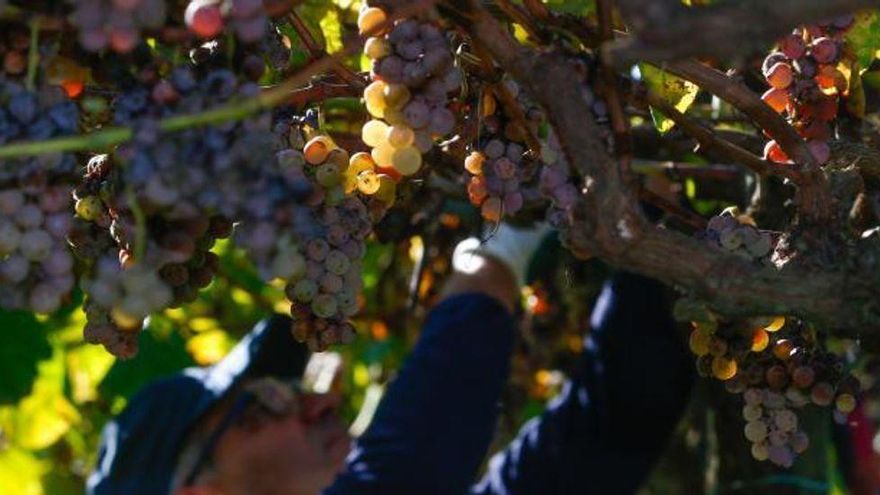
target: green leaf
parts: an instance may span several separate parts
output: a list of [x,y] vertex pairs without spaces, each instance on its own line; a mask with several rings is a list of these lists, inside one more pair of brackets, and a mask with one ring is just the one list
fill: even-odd
[[[667,101],[680,112],[684,113],[693,104],[699,91],[699,87],[693,83],[668,73],[663,70],[647,64],[639,64],[642,78],[647,84],[649,89]],[[674,127],[674,122],[651,107],[651,114],[656,128],[662,133],[666,133]]]
[[328,53],[332,54],[342,49],[343,45],[342,40],[342,28],[339,16],[336,10],[329,9],[320,21],[320,26],[325,38],[325,48]]
[[32,313],[0,311],[0,404],[13,404],[30,393],[31,387],[37,375],[37,362],[51,357],[51,348],[47,342],[47,328],[38,321]]
[[847,34],[846,38],[857,57],[860,66],[866,68],[870,66],[873,60],[877,57],[877,53],[880,48],[880,15],[877,10],[867,10],[856,14],[856,20],[854,25]]
[[544,2],[549,7],[555,11],[573,14],[581,16],[586,16],[595,12],[595,0],[544,0]]

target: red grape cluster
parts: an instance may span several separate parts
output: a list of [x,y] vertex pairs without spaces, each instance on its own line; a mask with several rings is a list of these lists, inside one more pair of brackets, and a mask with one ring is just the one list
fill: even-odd
[[286,0],[190,0],[184,13],[184,20],[189,30],[202,39],[212,39],[217,37],[228,27],[234,32],[237,38],[244,43],[256,43],[262,40],[268,31],[269,25],[269,16],[277,16],[288,12],[292,5],[292,1]]
[[372,148],[372,159],[382,169],[392,169],[404,177],[416,174],[422,167],[422,155],[432,148],[434,139],[451,134],[456,124],[456,117],[449,107],[449,94],[460,90],[464,76],[455,64],[450,44],[442,30],[433,23],[414,19],[403,19],[386,28],[387,14],[381,8],[364,4],[358,20],[359,29],[363,35],[370,35],[365,44],[364,53],[373,60],[372,83],[363,91],[367,110],[373,118],[362,127],[362,140]]
[[758,262],[767,260],[773,246],[773,239],[769,233],[760,231],[755,227],[754,222],[750,217],[743,215],[737,215],[736,210],[729,210],[710,219],[705,234],[705,240],[709,244],[747,259]]
[[119,53],[129,53],[142,42],[142,32],[157,30],[164,26],[167,14],[166,0],[66,0],[74,7],[69,20],[78,30],[78,36],[81,46],[88,51],[99,52],[108,48]]
[[795,410],[810,404],[835,407],[835,418],[842,422],[855,407],[860,382],[845,371],[844,363],[839,357],[823,349],[814,330],[799,320],[776,317],[721,323],[714,321],[694,322],[694,328],[689,339],[689,347],[697,357],[697,370],[703,376],[711,376],[723,381],[728,392],[743,395],[745,403],[742,414],[746,422],[744,434],[752,444],[752,455],[757,460],[766,460],[783,467],[791,467],[796,455],[805,451],[810,441],[807,433],[798,428],[798,417]]
[[[831,153],[828,142],[835,134],[830,123],[837,117],[840,96],[848,92],[848,79],[839,68],[846,55],[844,36],[854,23],[853,16],[844,16],[828,22],[798,28],[778,42],[777,50],[766,57],[763,66],[763,73],[770,87],[762,96],[765,103],[779,113],[784,113],[805,140],[813,155],[820,164],[827,162]],[[789,163],[790,159],[776,142],[771,139],[765,147],[766,158],[777,163]]]

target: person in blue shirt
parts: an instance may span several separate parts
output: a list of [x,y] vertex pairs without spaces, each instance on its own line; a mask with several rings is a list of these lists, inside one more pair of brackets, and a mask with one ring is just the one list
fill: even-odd
[[518,231],[505,226],[489,242],[478,247],[463,242],[455,257],[456,272],[447,284],[441,301],[431,310],[418,341],[386,393],[365,433],[352,443],[338,415],[340,396],[310,393],[297,389],[308,359],[308,351],[290,338],[290,319],[277,315],[261,323],[219,364],[209,369],[193,369],[151,385],[134,397],[122,414],[105,427],[95,470],[87,481],[89,495],[281,495],[496,495],[631,494],[639,488],[662,451],[688,399],[694,369],[675,330],[662,284],[636,275],[618,272],[607,282],[597,302],[578,369],[543,414],[524,425],[517,437],[490,460],[481,480],[478,476],[494,433],[500,397],[508,375],[516,328],[512,313],[527,262],[540,240],[540,232]]

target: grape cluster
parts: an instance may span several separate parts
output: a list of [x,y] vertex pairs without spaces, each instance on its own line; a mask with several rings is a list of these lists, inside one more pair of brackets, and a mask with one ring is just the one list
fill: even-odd
[[776,317],[721,323],[714,321],[693,322],[694,328],[689,338],[689,347],[697,357],[697,370],[703,376],[710,376],[723,381],[728,392],[743,395],[745,403],[742,414],[746,422],[744,434],[752,444],[752,456],[759,461],[767,460],[781,467],[791,467],[796,455],[805,451],[809,443],[809,436],[799,428],[796,410],[810,404],[824,407],[834,405],[834,416],[837,421],[846,422],[846,417],[856,407],[856,395],[859,391],[859,381],[846,372],[843,360],[820,347],[815,331],[799,320]]
[[373,118],[362,127],[362,140],[372,148],[372,158],[379,167],[396,171],[400,175],[409,176],[417,173],[421,168],[423,160],[422,155],[432,148],[434,139],[450,134],[456,126],[456,116],[448,107],[450,93],[460,90],[463,80],[462,72],[455,65],[450,44],[442,30],[430,22],[408,19],[397,21],[392,27],[384,28],[388,19],[386,12],[380,8],[365,5],[359,16],[358,25],[362,34],[371,36],[366,40],[364,52],[374,62],[371,74],[372,83],[363,91],[367,110]]
[[[31,158],[0,160],[0,307],[8,309],[27,309],[41,313],[51,313],[59,308],[74,287],[73,260],[65,241],[72,224],[70,211],[72,180],[76,165],[75,158],[70,154],[49,153]],[[78,109],[60,90],[46,88],[34,93],[0,76],[0,143],[43,139],[71,134],[77,131]]]
[[0,187],[0,307],[7,309],[27,309],[40,313],[51,313],[60,308],[74,286],[73,257],[67,246],[66,238],[72,226],[70,207],[72,186],[63,182],[54,184],[48,181],[42,173],[6,188]]
[[164,26],[167,14],[166,0],[66,0],[74,7],[69,20],[77,28],[79,42],[85,50],[93,52],[103,51],[108,48],[119,53],[129,53],[142,42],[142,33],[157,30]]
[[269,16],[276,16],[284,14],[290,9],[292,2],[288,0],[190,0],[184,13],[184,20],[189,30],[202,39],[212,39],[217,37],[228,27],[234,32],[237,38],[244,43],[256,43],[261,41],[268,32],[269,24]]
[[[528,153],[525,132],[537,133],[538,127],[544,120],[543,113],[536,109],[526,114],[527,122],[531,129],[523,130],[520,123],[507,117],[499,108],[495,97],[490,90],[484,94],[481,103],[482,126],[481,139],[475,150],[465,158],[464,167],[469,175],[467,190],[470,202],[481,210],[483,218],[491,222],[499,222],[504,215],[514,215],[523,208],[528,193],[523,186],[536,176],[536,164],[534,158]],[[506,90],[514,97],[519,96],[519,88],[514,82],[509,80],[504,82]]]
[[[834,133],[830,123],[837,117],[840,96],[848,91],[848,80],[839,67],[845,56],[846,43],[844,36],[854,23],[852,15],[834,19],[828,22],[798,28],[778,42],[778,49],[766,57],[763,66],[763,73],[770,88],[761,96],[765,103],[779,113],[784,113],[805,140],[812,154],[821,165],[827,162],[832,152],[828,143]],[[776,142],[771,139],[765,147],[765,158],[778,163],[789,163],[790,159]]]
[[[86,176],[75,192],[77,217],[94,226],[79,229],[75,248],[87,256],[115,258],[123,275],[130,270],[151,274],[172,295],[168,298],[158,298],[148,309],[152,311],[193,301],[199,290],[210,284],[218,268],[218,259],[210,250],[216,240],[232,234],[232,219],[242,218],[248,200],[263,193],[262,186],[273,181],[272,150],[276,147],[269,115],[260,115],[242,122],[204,127],[167,135],[159,131],[157,121],[161,119],[254,95],[260,90],[255,84],[241,81],[229,70],[181,66],[173,70],[167,79],[133,88],[114,100],[114,122],[135,128],[135,139],[118,147],[112,155],[96,155],[86,167]],[[85,290],[98,323],[104,343],[112,352],[121,349],[126,356],[132,347],[113,344],[116,340],[108,340],[110,322],[122,333],[134,333],[129,320],[117,321],[106,297],[99,303],[91,293],[92,283]],[[122,315],[140,317],[144,311],[129,311]],[[103,276],[123,277],[106,269]],[[105,286],[119,288],[121,283],[109,282]],[[125,300],[125,295],[117,294],[117,299]]]
[[761,262],[767,260],[773,246],[773,240],[771,235],[756,228],[752,219],[745,215],[739,215],[735,209],[731,209],[711,218],[704,234],[705,241],[713,246],[717,247],[746,259]]
[[350,157],[327,136],[320,135],[311,139],[305,146],[302,153],[283,151],[289,161],[288,166],[312,183],[312,191],[306,201],[316,222],[315,231],[283,242],[279,251],[284,253],[286,292],[291,302],[291,313],[295,321],[293,331],[296,338],[307,343],[312,349],[321,350],[332,344],[350,342],[355,336],[354,326],[347,320],[359,310],[357,296],[362,287],[361,262],[366,252],[365,239],[372,231],[372,223],[367,206],[350,188],[346,191],[346,173],[351,164],[362,158]]
[[137,351],[137,334],[141,331],[144,319],[151,313],[169,307],[173,298],[173,293],[170,287],[160,279],[156,272],[141,264],[123,266],[118,257],[107,255],[96,261],[94,269],[90,275],[83,278],[81,285],[88,298],[83,306],[88,320],[84,329],[84,337],[87,342],[104,345],[110,353],[122,358],[131,358]]

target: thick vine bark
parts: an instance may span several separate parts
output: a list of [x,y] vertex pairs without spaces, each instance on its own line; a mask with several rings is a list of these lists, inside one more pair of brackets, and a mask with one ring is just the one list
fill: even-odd
[[637,61],[665,61],[697,56],[729,57],[763,49],[792,26],[835,17],[865,8],[880,6],[880,0],[749,0],[727,1],[700,8],[687,8],[681,2],[670,0],[618,0],[617,4],[637,33],[636,37],[619,41],[606,47],[603,54],[618,67],[626,67]]

